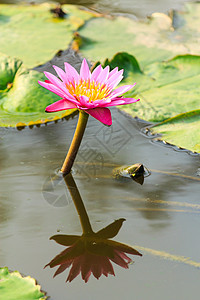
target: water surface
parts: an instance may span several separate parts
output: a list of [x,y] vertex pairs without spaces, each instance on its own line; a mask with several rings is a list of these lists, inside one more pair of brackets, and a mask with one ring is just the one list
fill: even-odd
[[[76,4],[84,6],[89,9],[93,9],[101,13],[116,14],[123,14],[128,15],[131,17],[135,17],[143,18],[150,15],[154,12],[162,12],[167,13],[170,9],[175,9],[179,10],[183,8],[183,4],[187,1],[183,0],[175,0],[177,1],[169,0],[166,1],[162,0],[143,0],[139,1],[133,0],[60,0],[56,1],[63,4],[67,3],[68,4]],[[9,0],[0,0],[0,3],[16,3],[25,2],[32,3],[33,1]],[[40,0],[35,0],[36,3],[47,2]]]
[[[0,129],[1,136],[0,147],[0,166],[1,170],[0,181],[0,235],[1,243],[0,256],[1,266],[7,266],[11,269],[35,277],[52,300],[71,299],[120,299],[124,297],[128,299],[139,299],[158,300],[162,296],[162,300],[168,300],[170,291],[170,298],[181,299],[197,298],[199,294],[199,270],[195,266],[182,263],[178,260],[170,261],[141,250],[143,257],[135,257],[135,263],[127,270],[115,267],[116,276],[102,277],[98,281],[92,277],[86,285],[79,276],[70,284],[65,283],[68,272],[64,272],[55,279],[51,278],[56,270],[42,268],[64,248],[53,241],[49,241],[49,237],[59,232],[65,234],[81,234],[79,219],[63,180],[55,180],[57,170],[61,166],[75,128],[77,117],[73,119],[32,129],[27,128],[21,131],[13,129]],[[166,252],[173,255],[189,257],[193,262],[200,262],[200,252],[199,229],[200,224],[199,181],[197,174],[199,166],[199,156],[191,155],[184,151],[180,152],[153,142],[141,133],[140,129],[144,124],[130,118],[121,113],[116,109],[112,109],[112,114],[114,118],[112,127],[107,128],[91,117],[85,133],[84,139],[73,170],[74,177],[88,212],[94,230],[98,230],[104,227],[116,219],[123,218],[127,219],[115,240],[132,245],[136,248],[143,247]],[[142,163],[153,173],[146,178],[142,186],[131,180],[126,182],[115,181],[111,175],[113,168],[118,165],[127,165],[135,163]],[[53,182],[52,189],[48,190],[49,182]]]

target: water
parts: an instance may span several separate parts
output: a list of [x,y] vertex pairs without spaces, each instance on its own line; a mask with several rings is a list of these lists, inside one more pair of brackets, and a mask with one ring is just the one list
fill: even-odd
[[[91,0],[59,0],[60,3],[76,4],[84,6],[90,9],[93,9],[101,13],[122,14],[128,15],[131,17],[135,16],[140,18],[144,18],[148,15],[152,14],[154,12],[162,12],[166,13],[172,9],[183,9],[183,4],[187,1],[183,0],[175,0],[177,1],[169,0],[166,1],[162,0],[143,0],[139,1],[133,0],[95,0],[97,1]],[[0,0],[0,3],[18,3],[23,2],[19,0]],[[45,1],[40,0],[36,0],[35,2],[40,3]],[[29,3],[34,1],[24,1]]]
[[[153,13],[154,12],[162,12],[167,13],[169,10],[174,9],[181,9],[182,5],[185,1],[181,0],[175,0],[177,1],[169,0],[165,1],[157,0],[144,0],[140,1],[132,0],[113,0],[109,1],[107,0],[93,1],[93,4],[89,4],[92,2],[90,0],[88,1],[80,0],[79,3],[84,5],[88,7],[92,6],[98,11],[103,13],[122,14],[128,15],[132,17],[134,15],[140,18],[143,18]],[[76,1],[71,0],[67,2],[74,3],[78,2]]]
[[[128,299],[139,299],[158,300],[162,294],[162,299],[169,300],[169,290],[173,299],[180,299],[197,298],[199,294],[199,269],[194,265],[181,262],[180,256],[190,257],[193,262],[200,262],[199,228],[200,224],[199,181],[197,174],[199,166],[199,156],[191,155],[185,152],[178,152],[157,143],[141,134],[140,130],[145,124],[130,118],[120,112],[116,109],[112,109],[113,120],[113,127],[107,128],[91,117],[73,170],[74,178],[86,207],[92,225],[95,231],[104,227],[116,219],[125,217],[126,221],[115,240],[130,244],[143,253],[143,257],[133,257],[135,263],[127,270],[115,267],[116,276],[102,277],[98,281],[91,277],[87,285],[82,281],[80,276],[70,283],[66,283],[67,271],[52,279],[55,269],[42,268],[55,256],[65,248],[48,239],[56,233],[81,235],[80,223],[72,201],[63,180],[55,180],[57,171],[62,164],[77,122],[77,117],[70,120],[31,129],[27,128],[21,131],[13,129],[1,129],[0,158],[1,175],[0,182],[1,195],[0,199],[0,231],[1,247],[0,256],[1,266],[7,266],[11,269],[37,278],[43,289],[47,291],[51,300],[72,299],[97,299],[120,299],[124,297]],[[120,182],[113,179],[111,175],[113,168],[119,165],[128,165],[134,163],[142,163],[152,172],[151,176],[145,178],[144,184],[140,185],[132,181]],[[174,262],[164,258],[162,253],[157,256],[141,247],[162,251],[178,256]],[[49,182],[53,182],[53,187],[47,196]]]

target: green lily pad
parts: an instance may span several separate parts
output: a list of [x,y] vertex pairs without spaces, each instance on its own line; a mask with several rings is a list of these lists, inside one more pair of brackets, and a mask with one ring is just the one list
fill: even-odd
[[[13,81],[16,73],[22,63],[20,60],[14,59],[11,58],[6,55],[0,53],[0,92],[8,88],[9,84],[11,84]],[[1,97],[1,93],[0,95]]]
[[[123,17],[107,18],[103,17],[99,18],[94,18],[90,20],[78,30],[79,36],[75,36],[74,43],[76,49],[78,47],[82,55],[93,61],[99,61],[103,62],[106,58],[111,57],[117,52],[127,52],[136,57],[141,67],[160,61],[169,59],[176,55],[185,54],[187,53],[199,55],[200,53],[200,29],[199,25],[200,3],[186,4],[184,12],[173,12],[170,16],[160,13],[154,13],[151,17],[144,21],[137,21]],[[91,42],[88,43],[83,42],[86,38]]]
[[[125,77],[121,84],[131,84],[137,82],[136,86],[131,92],[127,92],[125,96],[140,98],[140,101],[129,105],[119,106],[119,108],[132,115],[151,122],[162,122],[159,127],[155,127],[155,131],[163,133],[162,138],[175,145],[195,151],[199,151],[199,136],[198,132],[199,128],[199,124],[197,119],[199,115],[195,113],[191,116],[190,111],[197,111],[199,107],[200,92],[199,88],[200,84],[200,56],[190,55],[179,55],[167,61],[155,63],[145,67],[143,71],[130,54],[124,53],[118,53],[113,59],[105,61],[105,65],[109,65],[113,68],[118,65],[121,67],[126,66]],[[171,120],[179,120],[181,125],[171,125]],[[184,122],[188,118],[187,123],[182,124],[182,118],[180,122],[179,114],[184,117]],[[186,138],[186,127],[188,130],[188,138]],[[171,129],[174,128],[175,133]],[[162,121],[170,119],[165,122]]]
[[134,82],[138,82],[132,91],[126,93],[126,97],[137,97],[141,99],[139,102],[128,105],[119,106],[119,108],[129,113],[133,116],[137,116],[148,121],[155,122],[160,122],[181,113],[199,108],[199,101],[200,93],[199,89],[200,81],[200,56],[186,55],[177,56],[170,60],[152,64],[146,67],[142,73],[139,66],[137,68],[132,56],[125,53],[119,53],[110,61],[106,60],[106,63],[113,67],[124,60],[126,65],[128,57],[129,59],[129,66],[125,73],[125,78],[122,82],[122,84],[130,84]]
[[50,9],[55,8],[54,4],[45,3],[40,5],[8,5],[0,4],[0,51],[12,57],[16,57],[22,60],[25,65],[30,68],[36,66],[49,60],[53,57],[58,50],[68,48],[73,36],[73,32],[83,25],[85,21],[94,16],[94,14],[79,9],[78,7],[70,5],[64,5],[62,8],[67,14],[66,18],[62,19],[56,18],[51,14]]
[[[71,114],[75,112],[74,110],[63,111],[51,114],[45,113],[45,107],[50,104],[60,99],[60,97],[49,91],[43,88],[38,84],[38,80],[44,81],[46,78],[43,73],[38,72],[33,70],[28,70],[22,65],[17,60],[8,58],[6,62],[9,61],[11,62],[9,66],[18,65],[18,70],[14,69],[16,73],[14,77],[10,80],[9,76],[3,76],[6,88],[5,90],[0,91],[0,126],[9,127],[23,127],[27,125],[30,126],[42,124],[72,115]],[[12,73],[13,68],[9,69],[8,67],[7,72],[9,74],[14,74],[14,72]],[[3,66],[3,71],[5,68],[5,63],[0,66],[0,74],[2,74],[1,70],[1,66]],[[8,82],[10,83],[10,86],[8,87]]]
[[197,111],[193,111],[181,114],[175,117],[169,119],[155,126],[150,130],[153,134],[157,133],[162,134],[162,139],[171,144],[174,144],[182,148],[185,148],[191,150],[191,151],[200,153],[200,110],[195,110]]
[[[199,108],[199,101],[200,93],[199,89],[200,81],[200,56],[184,55],[182,56],[178,56],[168,61],[160,63],[156,63],[144,69],[145,78],[144,87],[142,87],[143,81],[141,80],[137,91],[140,101],[134,105],[124,106],[122,109],[132,114],[136,114],[141,118],[153,122],[159,122],[185,112],[197,109]],[[150,88],[145,85],[146,81],[146,76],[150,76],[153,82]],[[128,96],[131,96],[130,92]]]
[[[108,59],[105,60],[104,65],[105,66],[109,65],[112,70],[116,67],[120,69],[124,69],[124,73],[123,74],[124,78],[120,85],[137,83],[131,93],[130,92],[125,95],[131,96],[135,96],[142,91],[144,91],[150,89],[155,85],[155,81],[153,77],[150,76],[152,75],[147,74],[147,75],[142,71],[138,62],[135,57],[126,52],[122,52],[117,54],[110,60]],[[123,106],[120,107],[123,108]]]
[[20,273],[17,271],[13,272],[9,272],[8,268],[4,267],[6,268],[0,268],[0,299],[5,300],[43,300],[47,299],[44,292],[41,292],[40,288],[41,288],[38,284],[37,286],[35,279],[31,278],[30,276],[24,277],[22,277]]

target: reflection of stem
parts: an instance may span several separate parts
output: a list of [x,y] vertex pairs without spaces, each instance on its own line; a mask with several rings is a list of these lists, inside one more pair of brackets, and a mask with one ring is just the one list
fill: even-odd
[[66,184],[68,188],[74,203],[80,219],[81,225],[83,230],[83,234],[89,234],[93,233],[93,231],[90,223],[89,218],[84,205],[77,187],[75,182],[71,174],[72,173],[68,173],[64,178]]
[[77,125],[73,138],[72,142],[67,155],[63,164],[62,169],[61,167],[61,172],[65,175],[69,173],[70,173],[71,169],[77,154],[79,147],[81,143],[82,138],[87,124],[88,117],[89,115],[83,111],[80,111],[79,113],[79,117]]

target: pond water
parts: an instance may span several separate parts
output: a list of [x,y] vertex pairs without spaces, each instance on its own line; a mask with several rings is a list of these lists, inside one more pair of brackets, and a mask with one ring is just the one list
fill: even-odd
[[[63,179],[55,174],[63,161],[77,122],[77,115],[72,119],[32,129],[26,128],[21,131],[13,129],[0,129],[1,138],[0,145],[0,165],[1,169],[0,182],[1,195],[0,200],[0,264],[36,278],[52,300],[71,299],[122,299],[138,299],[158,300],[198,298],[199,292],[199,284],[200,242],[199,238],[200,216],[199,189],[200,177],[197,176],[200,160],[198,156],[153,142],[151,138],[144,135],[140,129],[147,125],[123,114],[116,109],[112,109],[113,127],[107,128],[91,117],[73,170],[73,175],[87,210],[94,231],[101,229],[117,219],[122,218],[127,219],[115,240],[131,245],[144,255],[141,257],[133,256],[135,262],[127,270],[114,266],[116,276],[101,277],[98,281],[92,276],[86,285],[80,276],[70,283],[65,283],[69,271],[64,272],[53,279],[56,269],[43,268],[51,259],[66,248],[48,239],[55,234],[81,234],[79,219],[72,201]],[[142,163],[150,170],[151,175],[145,178],[143,186],[131,180],[117,182],[111,175],[113,168],[120,165],[130,165],[134,163]],[[184,261],[183,256],[189,258]]]
[[132,0],[99,0],[95,1],[89,0],[72,0],[66,1],[62,0],[59,2],[64,3],[74,3],[72,4],[79,3],[85,6],[94,8],[98,11],[102,13],[123,14],[129,15],[129,16],[133,17],[133,14],[134,15],[141,18],[151,14],[154,12],[167,12],[171,9],[181,9],[182,5],[185,1],[183,0],[175,0],[177,1],[169,0],[166,1],[162,0],[144,0],[140,1]]
[[[143,18],[155,12],[162,12],[166,13],[172,9],[182,9],[182,4],[186,2],[185,0],[146,0],[137,1],[135,0],[59,0],[56,2],[71,4],[76,4],[85,6],[85,7],[93,9],[101,13],[123,14],[128,15],[131,17],[137,16],[135,17]],[[38,3],[39,2],[47,2],[40,0],[33,1],[9,0],[0,0],[0,3],[7,3],[34,2]]]

